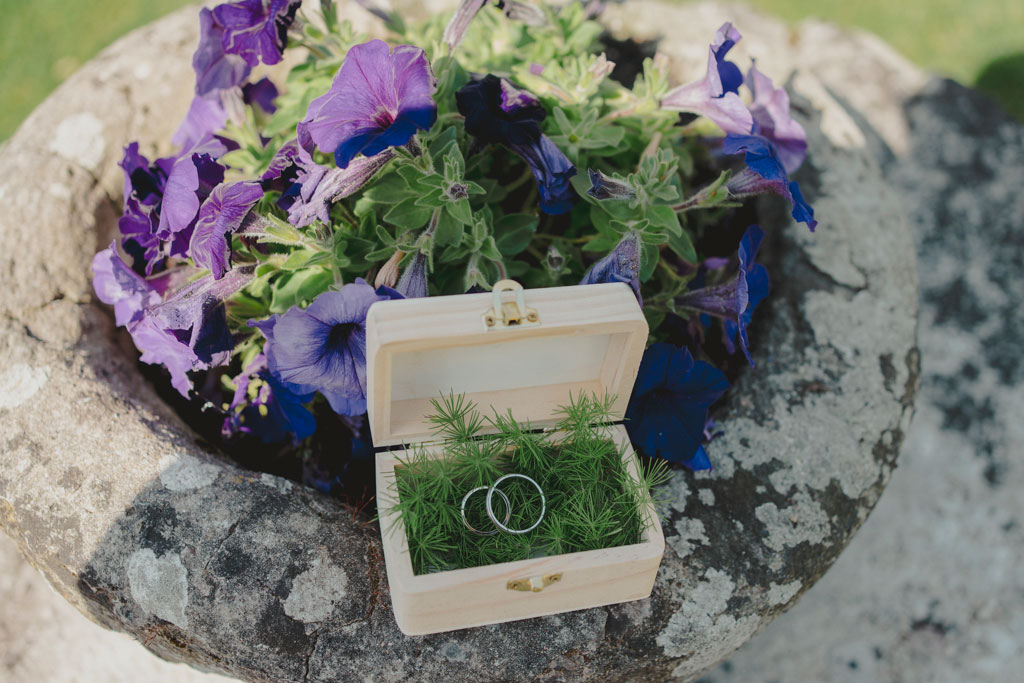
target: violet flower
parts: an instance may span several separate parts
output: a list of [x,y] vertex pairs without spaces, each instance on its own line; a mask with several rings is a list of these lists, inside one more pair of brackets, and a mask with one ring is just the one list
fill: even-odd
[[248,78],[251,68],[242,57],[236,54],[227,54],[224,50],[224,28],[214,19],[214,14],[209,8],[201,8],[200,13],[200,39],[198,47],[193,56],[192,62],[196,77],[196,95],[203,96],[216,91],[240,85]]
[[222,143],[211,137],[182,154],[174,163],[165,185],[159,220],[157,235],[160,239],[171,242],[170,256],[186,256],[196,217],[201,204],[217,185],[223,181],[225,168],[214,160],[226,151]]
[[265,77],[259,81],[242,85],[242,92],[243,100],[245,104],[257,106],[267,114],[273,114],[277,109],[275,102],[279,94],[278,89],[270,79]]
[[159,303],[161,296],[159,292],[125,263],[117,253],[116,243],[112,242],[108,248],[97,253],[94,257],[92,263],[94,289],[100,301],[113,306],[116,326],[125,326],[140,320],[145,309]]
[[308,153],[300,147],[295,158],[300,169],[292,187],[298,186],[298,195],[294,197],[294,192],[287,193],[294,198],[288,209],[289,222],[296,227],[304,227],[310,225],[315,219],[330,225],[330,210],[333,203],[358,191],[385,165],[394,157],[394,152],[387,150],[370,157],[363,157],[353,160],[344,168],[330,168],[317,164]]
[[728,343],[738,335],[741,348],[750,364],[754,364],[750,355],[746,329],[750,322],[754,307],[767,296],[769,284],[766,268],[753,262],[764,235],[763,229],[755,225],[747,229],[738,250],[739,269],[736,276],[724,282],[690,290],[675,298],[675,306],[718,318],[731,325],[725,327]]
[[483,7],[487,4],[488,0],[462,0],[446,27],[441,41],[449,47],[449,55],[461,42],[471,22]]
[[428,288],[426,268],[426,255],[418,250],[405,269],[394,289],[405,298],[422,298],[428,296]]
[[576,197],[569,180],[577,174],[577,169],[553,142],[541,133],[540,122],[547,116],[538,99],[530,93],[518,89],[506,80],[488,74],[482,79],[470,82],[455,94],[459,112],[464,116],[466,130],[480,142],[486,144],[502,144],[523,158],[530,168],[537,182],[540,199],[539,206],[548,215],[557,215],[571,211]]
[[755,124],[754,132],[771,141],[778,157],[787,174],[792,174],[800,167],[806,156],[807,150],[806,134],[802,126],[791,117],[789,96],[784,88],[774,88],[772,81],[758,70],[755,65],[748,71],[746,83],[753,94],[753,100],[749,108]]
[[728,381],[723,373],[706,362],[694,360],[689,350],[664,343],[656,343],[645,351],[629,405],[625,414],[625,424],[632,443],[642,455],[680,463],[692,470],[711,469],[711,464],[702,445],[709,407],[728,389]]
[[346,285],[339,291],[329,291],[322,294],[305,309],[294,307],[284,313],[263,321],[250,320],[249,325],[259,328],[267,339],[264,348],[270,372],[292,392],[302,394],[317,391],[324,395],[335,412],[344,415],[360,415],[366,411],[366,335],[365,324],[367,312],[372,304],[396,296],[383,290],[375,290],[360,278],[354,283]]
[[[228,121],[229,115],[222,102],[221,95],[223,91],[217,91],[209,95],[194,97],[185,118],[171,138],[171,142],[185,152],[195,148],[208,141],[213,140],[213,135],[223,129]],[[227,150],[220,139],[213,141],[225,149],[215,152],[211,146],[209,153],[215,158]]]
[[221,431],[225,438],[232,438],[240,434],[250,434],[267,443],[277,443],[289,440],[294,444],[312,435],[316,429],[316,417],[303,405],[313,400],[313,393],[300,395],[293,393],[269,372],[265,355],[261,353],[257,355],[241,373],[234,378],[235,390]]
[[199,210],[189,249],[191,258],[196,265],[210,270],[215,279],[220,279],[230,267],[231,259],[230,235],[237,231],[252,207],[263,197],[264,193],[259,183],[251,181],[240,181],[231,183],[223,183],[214,188],[210,195],[203,203]]
[[710,47],[705,78],[677,87],[665,95],[660,102],[663,109],[686,112],[705,116],[715,123],[726,133],[746,134],[751,131],[753,124],[752,116],[736,92],[743,76],[735,64],[724,60],[725,54],[740,37],[739,33],[727,22],[716,32],[715,41]]
[[328,92],[312,101],[300,125],[320,151],[334,155],[337,166],[344,169],[360,152],[369,158],[390,147],[405,145],[419,129],[428,130],[436,120],[437,108],[433,98],[435,80],[424,52],[419,48],[409,45],[399,45],[392,50],[382,40],[373,40],[350,48]]
[[636,198],[635,188],[629,182],[607,176],[601,172],[593,169],[588,169],[590,179],[592,186],[587,191],[588,195],[599,200],[631,200]]
[[193,387],[187,373],[224,364],[229,360],[233,346],[233,340],[227,326],[224,300],[247,284],[252,278],[252,268],[233,270],[218,282],[207,276],[166,295],[173,273],[168,272],[157,278],[144,280],[128,267],[117,253],[115,244],[98,253],[93,260],[94,286],[98,299],[114,306],[116,324],[125,326],[137,348],[142,352],[140,359],[144,363],[164,365],[170,373],[172,385],[185,397]]
[[293,21],[302,0],[243,0],[239,2],[221,4],[213,9],[213,17],[222,30],[222,46],[225,53],[240,56],[248,66],[255,67],[261,62],[270,66],[280,62],[287,40],[287,32]]
[[729,155],[743,153],[747,168],[731,178],[726,185],[731,197],[742,198],[766,192],[772,192],[786,198],[791,203],[792,209],[791,214],[796,221],[805,223],[813,233],[817,224],[813,209],[804,199],[796,182],[790,180],[774,145],[764,137],[757,135],[730,135],[724,138],[722,152]]
[[151,275],[167,254],[163,241],[157,237],[159,218],[166,182],[175,160],[171,158],[161,158],[151,164],[147,158],[139,153],[137,141],[126,146],[120,165],[124,174],[124,208],[118,223],[122,245],[126,251],[133,256],[135,271]]
[[643,302],[640,290],[639,276],[642,247],[640,236],[634,229],[626,234],[615,248],[601,259],[593,264],[579,284],[583,285],[613,282],[621,282],[629,284],[642,307]]

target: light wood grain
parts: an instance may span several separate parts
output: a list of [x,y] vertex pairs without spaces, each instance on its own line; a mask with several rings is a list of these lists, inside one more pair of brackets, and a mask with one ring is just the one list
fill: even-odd
[[487,329],[482,317],[492,306],[492,296],[488,293],[379,302],[370,307],[367,318],[367,397],[370,426],[376,447],[430,440],[432,431],[425,417],[431,413],[430,399],[449,392],[464,394],[486,412],[511,410],[521,420],[542,427],[553,423],[553,410],[581,392],[616,395],[613,414],[620,419],[624,414],[647,339],[648,325],[631,289],[622,283],[525,290],[526,305],[537,310],[540,322],[533,326]]
[[[405,450],[377,454],[377,493],[385,561],[395,618],[401,630],[408,635],[426,634],[529,618],[649,597],[664,550],[664,535],[649,495],[645,496],[641,511],[646,527],[640,542],[632,545],[421,575],[414,575],[404,525],[396,509],[395,468],[409,453]],[[635,481],[639,476],[639,466],[623,425],[612,425],[604,428],[623,449],[627,469]],[[508,589],[508,581],[540,577],[561,573],[561,580],[537,592],[523,592]],[[427,457],[444,457],[444,447],[438,444],[423,447]],[[557,433],[553,437],[556,441],[564,435]]]

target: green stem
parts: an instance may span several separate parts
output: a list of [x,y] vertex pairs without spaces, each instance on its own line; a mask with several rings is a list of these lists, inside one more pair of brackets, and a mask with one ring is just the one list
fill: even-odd
[[505,187],[506,193],[509,194],[517,189],[530,180],[533,176],[532,171],[527,167],[521,176]]
[[550,241],[561,240],[571,244],[583,244],[589,242],[598,236],[596,235],[592,235],[576,238],[572,238],[546,233],[534,233],[534,237],[545,239]]

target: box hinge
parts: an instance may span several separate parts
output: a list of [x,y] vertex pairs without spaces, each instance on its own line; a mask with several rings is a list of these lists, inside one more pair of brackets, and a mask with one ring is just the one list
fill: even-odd
[[506,589],[525,592],[539,592],[551,584],[559,582],[562,577],[562,573],[555,573],[547,575],[530,577],[523,579],[509,580]]

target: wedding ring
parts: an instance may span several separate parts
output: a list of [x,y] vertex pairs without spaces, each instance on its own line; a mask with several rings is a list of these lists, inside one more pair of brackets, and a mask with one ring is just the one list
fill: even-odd
[[[466,504],[469,498],[475,493],[481,491],[487,491],[489,487],[485,486],[480,486],[469,491],[462,499],[460,508],[463,523],[469,531],[478,535],[485,536],[490,536],[498,533],[498,528],[488,531],[481,531],[473,527],[469,522],[466,516]],[[506,515],[505,520],[506,524],[510,519],[511,513],[511,507],[510,502],[506,495],[502,492],[498,491],[506,507]],[[490,496],[487,500],[487,512],[491,520],[498,524],[491,508]]]
[[[528,476],[517,473],[511,473],[503,476],[496,480],[488,490],[485,503],[488,516],[497,528],[508,533],[517,534],[523,534],[533,530],[540,524],[546,514],[546,501],[543,490],[537,482]],[[531,483],[539,492],[541,499],[541,511],[539,517],[530,527],[523,529],[512,529],[499,521],[493,512],[492,503],[494,494],[498,493],[506,503],[506,507],[510,508],[507,496],[497,488],[500,483],[510,478],[521,478]],[[511,515],[507,515],[505,520],[507,524]]]

